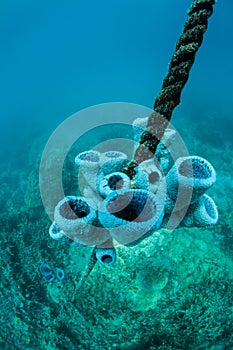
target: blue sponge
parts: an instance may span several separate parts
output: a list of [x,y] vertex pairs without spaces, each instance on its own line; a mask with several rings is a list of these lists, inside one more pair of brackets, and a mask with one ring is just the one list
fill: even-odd
[[58,240],[64,237],[64,232],[57,226],[55,222],[53,222],[49,229],[49,233],[50,237],[56,240]]
[[189,157],[184,157],[178,158],[173,166],[166,176],[166,180],[168,195],[166,207],[166,212],[170,212],[173,210],[177,211],[194,202],[212,186],[216,180],[216,175],[215,171],[213,167],[208,161],[203,158],[195,156],[191,156]]
[[99,219],[104,228],[109,230],[112,237],[122,244],[132,243],[140,238],[149,231],[152,231],[160,227],[164,213],[164,207],[163,202],[160,197],[153,194],[145,190],[136,189],[136,190],[115,191],[110,194],[103,202],[100,208],[99,215]]
[[96,248],[96,255],[97,259],[100,263],[104,265],[108,265],[109,266],[114,264],[116,260],[116,252],[115,248]]
[[101,173],[97,178],[97,189],[100,195],[104,198],[112,192],[116,190],[129,189],[131,185],[130,178],[125,174],[121,172],[113,172],[103,177]]
[[211,197],[205,194],[204,194],[193,204],[190,205],[186,214],[180,226],[184,226],[191,227],[193,226],[202,227],[216,224],[218,220],[218,213],[217,208],[215,203]]
[[59,268],[51,269],[49,265],[45,263],[44,263],[40,265],[40,271],[42,275],[46,281],[47,282],[61,282],[64,278],[65,274],[63,270]]
[[44,263],[40,265],[40,271],[46,281],[49,282],[53,281],[55,279],[55,275],[51,268],[50,268],[48,264]]

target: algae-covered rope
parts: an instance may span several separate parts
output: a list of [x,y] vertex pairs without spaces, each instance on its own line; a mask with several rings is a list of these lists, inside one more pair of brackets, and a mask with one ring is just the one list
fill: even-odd
[[154,111],[149,117],[146,129],[142,134],[140,141],[140,144],[135,153],[133,161],[129,165],[124,171],[132,178],[135,174],[134,168],[143,161],[152,157],[155,152],[160,140],[163,135],[168,123],[170,120],[174,109],[180,102],[181,93],[188,79],[190,71],[195,59],[195,55],[202,43],[204,34],[207,29],[209,19],[213,12],[213,6],[217,0],[194,0],[188,12],[188,15],[184,27],[183,32],[176,45],[176,49],[171,59],[168,72],[163,82],[161,90],[156,99],[154,105]]

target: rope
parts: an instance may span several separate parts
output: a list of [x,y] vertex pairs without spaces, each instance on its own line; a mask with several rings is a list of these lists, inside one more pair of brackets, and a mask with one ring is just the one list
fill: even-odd
[[96,254],[96,247],[94,247],[90,256],[88,260],[88,262],[84,269],[82,274],[77,284],[76,284],[74,292],[72,298],[72,303],[75,299],[76,295],[87,279],[89,275],[93,269],[97,261]]
[[204,34],[207,31],[208,21],[213,12],[213,6],[217,0],[194,0],[188,12],[188,15],[184,27],[183,32],[176,45],[176,49],[171,59],[168,72],[163,82],[161,90],[154,103],[154,112],[149,116],[146,130],[141,134],[140,144],[135,153],[134,158],[124,172],[132,178],[135,174],[134,168],[140,163],[147,159],[152,158],[170,120],[174,109],[180,102],[181,93],[188,79],[190,71],[195,59],[195,56],[202,43]]

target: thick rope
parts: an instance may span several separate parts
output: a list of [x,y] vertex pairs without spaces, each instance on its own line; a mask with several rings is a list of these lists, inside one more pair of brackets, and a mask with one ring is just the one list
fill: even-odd
[[190,71],[195,59],[195,56],[202,43],[204,34],[207,29],[209,19],[213,12],[213,6],[216,1],[214,0],[194,0],[188,14],[184,27],[183,32],[176,45],[176,49],[171,59],[168,73],[163,82],[161,90],[154,103],[154,111],[149,117],[146,129],[141,135],[140,144],[135,153],[133,161],[129,165],[124,171],[132,178],[135,174],[134,168],[143,161],[152,157],[155,153],[159,143],[171,118],[174,108],[180,103],[181,93],[188,79]]

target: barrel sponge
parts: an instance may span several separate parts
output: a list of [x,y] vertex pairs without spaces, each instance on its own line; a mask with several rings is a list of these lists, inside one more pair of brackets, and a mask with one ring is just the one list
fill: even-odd
[[114,264],[116,261],[116,252],[115,248],[96,248],[96,257],[97,259],[101,264],[109,266]]
[[119,242],[119,243],[124,244],[132,243],[141,237],[149,231],[159,228],[162,222],[164,211],[164,206],[161,198],[145,190],[135,189],[136,190],[115,191],[108,195],[101,205],[99,213],[99,219],[103,226],[110,231],[111,236]]
[[178,158],[166,177],[168,195],[171,201],[175,203],[176,201],[176,208],[173,210],[179,210],[183,207],[189,205],[190,202],[193,203],[207,190],[215,183],[216,179],[216,175],[215,171],[213,167],[208,161],[203,158],[196,156],[192,156],[188,157],[182,157]]
[[218,220],[218,211],[215,203],[211,197],[205,194],[204,194],[194,203],[190,205],[186,214],[181,224],[181,226],[193,227],[193,226],[202,227],[216,224]]
[[114,172],[112,173],[107,175],[103,177],[102,178],[102,174],[99,174],[99,176],[97,176],[97,184],[96,186],[98,191],[100,195],[104,198],[108,195],[113,191],[117,190],[130,189],[131,184],[130,179],[127,175],[121,172]]
[[55,206],[54,217],[55,221],[59,228],[64,231],[67,236],[77,242],[86,245],[95,245],[100,244],[105,241],[109,238],[107,231],[96,226],[96,222],[97,216],[96,212],[87,202],[84,197],[67,196],[57,204],[56,208]]

